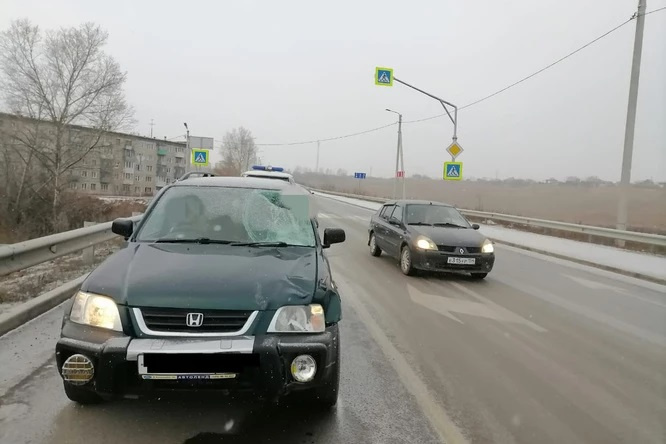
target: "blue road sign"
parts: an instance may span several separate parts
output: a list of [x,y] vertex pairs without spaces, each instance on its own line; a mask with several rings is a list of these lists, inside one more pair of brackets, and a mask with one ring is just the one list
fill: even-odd
[[357,179],[365,179],[366,177],[366,173],[360,172],[355,172],[354,174],[354,178]]
[[197,166],[209,166],[209,149],[204,149],[192,148],[192,157],[191,161],[192,165]]
[[393,86],[393,69],[389,68],[380,67],[376,67],[375,74],[375,84],[381,86]]
[[443,180],[462,180],[462,162],[445,162],[443,170]]

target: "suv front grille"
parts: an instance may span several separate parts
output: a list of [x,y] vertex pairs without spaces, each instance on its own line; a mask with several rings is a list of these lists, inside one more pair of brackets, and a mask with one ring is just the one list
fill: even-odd
[[[204,310],[172,308],[141,308],[141,313],[145,324],[150,330],[158,332],[201,333],[232,333],[240,331],[246,323],[253,312],[249,311],[227,310]],[[203,319],[200,326],[188,326],[186,321],[189,313],[203,314]]]

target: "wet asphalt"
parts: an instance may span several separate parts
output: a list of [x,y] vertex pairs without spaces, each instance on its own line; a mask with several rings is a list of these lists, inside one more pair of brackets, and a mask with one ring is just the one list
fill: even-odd
[[235,400],[207,395],[150,400],[122,400],[84,408],[67,401],[55,366],[53,352],[62,314],[61,306],[0,338],[0,443],[439,443],[665,443],[666,435],[666,288],[532,253],[498,245],[496,269],[481,283],[456,274],[404,277],[392,257],[371,257],[367,248],[367,224],[371,211],[319,197],[321,228],[337,226],[347,231],[347,242],[327,250],[335,278],[343,297],[341,393],[337,409],[325,414],[314,413],[297,401],[278,407],[265,406],[250,399]]

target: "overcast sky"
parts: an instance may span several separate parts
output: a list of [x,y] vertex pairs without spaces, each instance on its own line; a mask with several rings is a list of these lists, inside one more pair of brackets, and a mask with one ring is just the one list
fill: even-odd
[[[392,67],[399,78],[461,106],[493,92],[537,70],[626,20],[636,9],[636,0],[498,0],[364,1],[357,0],[315,1],[138,1],[0,0],[0,29],[6,29],[12,19],[26,17],[44,28],[76,25],[87,20],[99,23],[111,33],[107,49],[128,73],[127,96],[136,109],[137,131],[149,135],[151,118],[155,120],[154,135],[173,137],[184,133],[183,122],[188,123],[193,135],[221,138],[227,130],[241,125],[251,129],[258,143],[277,143],[329,138],[385,125],[397,120],[385,108],[397,109],[408,121],[442,113],[436,101],[398,84],[391,88],[373,85],[374,66]],[[619,180],[635,22],[634,21],[555,67],[491,99],[460,112],[458,137],[465,151],[460,157],[467,176],[543,178],[593,175],[612,180]],[[666,10],[646,16],[632,180],[651,178],[666,182]],[[371,133],[321,144],[320,167],[391,176],[394,167],[397,126]],[[402,127],[407,175],[417,173],[439,177],[453,128],[446,117]],[[316,144],[291,147],[261,147],[261,158],[275,165],[315,167]],[[666,6],[665,0],[648,0],[648,11]]]

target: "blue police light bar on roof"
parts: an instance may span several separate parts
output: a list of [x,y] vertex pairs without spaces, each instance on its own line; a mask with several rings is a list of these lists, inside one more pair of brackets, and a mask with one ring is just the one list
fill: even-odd
[[264,171],[268,171],[283,172],[285,168],[280,167],[276,167],[259,165],[253,165],[252,168],[254,170]]

